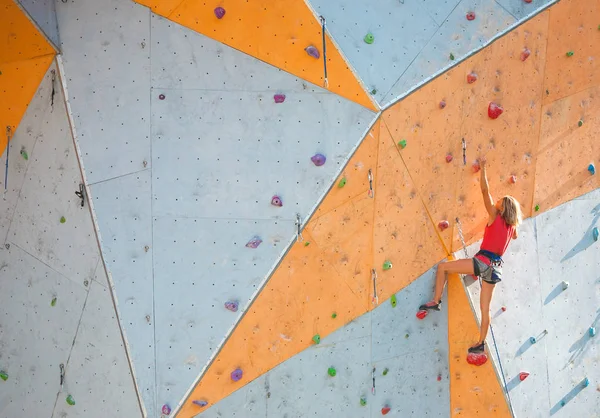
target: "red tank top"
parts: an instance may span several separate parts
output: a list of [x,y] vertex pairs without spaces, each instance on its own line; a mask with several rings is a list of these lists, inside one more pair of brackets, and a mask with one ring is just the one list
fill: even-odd
[[486,226],[482,243],[480,249],[492,252],[500,256],[502,256],[506,251],[515,231],[515,227],[507,224],[500,214],[498,214],[492,224]]

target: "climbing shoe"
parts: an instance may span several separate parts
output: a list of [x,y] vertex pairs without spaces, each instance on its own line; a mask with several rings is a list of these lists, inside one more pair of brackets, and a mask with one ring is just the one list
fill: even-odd
[[420,310],[433,310],[440,311],[441,309],[441,300],[437,303],[436,303],[433,301],[427,302],[427,303],[420,306],[419,309]]
[[469,353],[478,354],[480,354],[484,352],[485,350],[485,342],[481,342],[483,343],[470,347],[468,350]]

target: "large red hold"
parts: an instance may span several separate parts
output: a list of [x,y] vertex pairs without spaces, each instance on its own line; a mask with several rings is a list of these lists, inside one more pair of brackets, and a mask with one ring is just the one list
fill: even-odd
[[499,105],[493,102],[490,102],[488,106],[488,115],[490,119],[496,119],[503,113],[504,109]]
[[476,366],[480,366],[486,363],[488,359],[487,355],[484,353],[468,353],[467,357],[467,361],[468,363]]
[[520,55],[520,60],[523,61],[524,61],[530,56],[531,52],[528,48],[524,48]]
[[476,17],[474,12],[471,11],[466,14],[466,17],[468,21],[473,21],[475,18]]
[[467,75],[467,83],[470,84],[474,83],[478,78],[477,74],[474,72],[472,72]]
[[438,228],[442,231],[446,230],[449,226],[449,222],[447,220],[443,220],[438,223]]
[[519,377],[520,381],[524,381],[529,375],[529,373],[527,372],[521,372],[520,374],[519,372]]

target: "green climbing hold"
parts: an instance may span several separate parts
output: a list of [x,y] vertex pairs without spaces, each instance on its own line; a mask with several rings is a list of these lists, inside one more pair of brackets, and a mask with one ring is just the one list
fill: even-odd
[[57,299],[58,298],[54,297],[51,302],[51,306],[54,307],[56,305]]
[[390,369],[386,368],[383,370],[383,376],[386,376],[388,374],[389,370]]
[[24,160],[28,160],[28,155],[24,148],[22,148],[20,152],[20,154],[23,158]]
[[5,371],[0,371],[0,378],[4,381],[6,381],[7,380],[9,376],[8,375]]
[[405,338],[408,339],[409,338],[409,334],[407,334],[409,333],[405,334]]
[[455,57],[453,53],[450,53],[449,58],[451,60],[455,60]]
[[346,185],[347,181],[346,177],[344,177],[339,181],[338,186],[338,188],[342,188]]
[[368,44],[372,44],[374,41],[374,35],[370,32],[366,34],[364,38],[364,42]]
[[383,264],[383,270],[388,270],[392,268],[392,263],[388,260],[386,260]]
[[390,299],[392,307],[394,307],[395,308],[397,304],[397,299],[395,294],[393,294]]
[[337,317],[337,313],[335,312],[333,312],[331,316],[332,319],[335,319]]
[[540,208],[539,205],[535,205],[535,208],[534,208],[536,212],[539,211]]
[[398,142],[398,146],[402,149],[403,149],[407,146],[407,142],[406,139],[402,139],[402,140]]
[[375,88],[373,89],[372,89],[370,93],[373,95],[375,95],[377,93],[377,89]]
[[304,243],[305,248],[306,247],[310,245],[310,241],[309,243],[308,241]]
[[75,401],[73,397],[71,396],[73,395],[68,395],[66,399],[67,404],[71,405],[71,406],[75,405],[76,402]]
[[574,55],[574,52],[572,51],[568,51],[566,54],[567,57],[570,57]]
[[60,219],[60,223],[63,224],[66,222],[66,219],[63,215]]
[[581,120],[578,121],[578,125],[580,128],[583,124],[583,121]]
[[317,334],[312,337],[312,340],[315,344],[319,344],[321,340],[321,338],[319,334]]
[[367,401],[366,397],[361,397],[360,400],[360,405],[362,406],[366,406],[367,402]]
[[334,377],[335,377],[337,373],[335,368],[334,367],[330,367],[329,366],[328,371],[329,376]]

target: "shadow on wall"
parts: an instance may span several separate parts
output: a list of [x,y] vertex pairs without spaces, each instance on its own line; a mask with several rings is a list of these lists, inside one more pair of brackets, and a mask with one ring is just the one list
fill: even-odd
[[586,386],[585,379],[578,384],[566,395],[557,403],[551,408],[550,413],[551,416],[555,414],[560,411],[563,407],[579,394]]
[[561,260],[561,262],[565,262],[576,255],[580,252],[585,250],[594,243],[592,235],[592,230],[600,217],[600,204],[593,208],[591,212],[594,216],[590,224],[585,233],[581,239]]
[[[583,355],[589,350],[590,346],[590,342],[594,337],[590,334],[589,329],[569,348],[569,352],[573,354],[563,368],[564,369],[571,366],[574,363]],[[596,317],[590,326],[591,327],[597,328],[597,325],[600,320],[600,307],[597,311]]]

